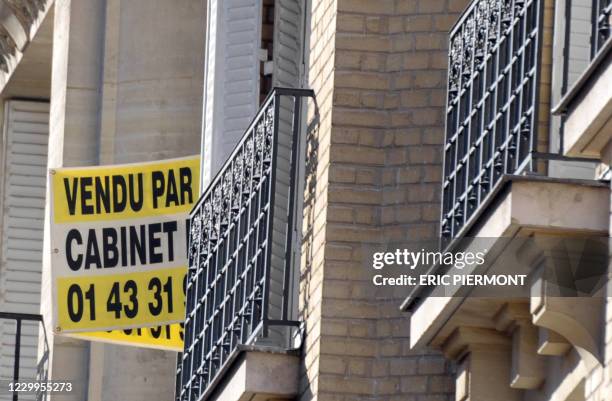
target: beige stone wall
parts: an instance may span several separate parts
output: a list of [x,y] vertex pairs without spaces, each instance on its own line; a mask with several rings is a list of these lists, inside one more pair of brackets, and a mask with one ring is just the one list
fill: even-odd
[[447,373],[449,367],[440,355],[415,353],[409,348],[407,316],[397,311],[404,294],[372,290],[369,273],[364,267],[364,244],[380,244],[386,241],[436,239],[438,227],[447,59],[446,51],[448,31],[467,2],[439,0],[323,0],[313,2],[310,35],[309,81],[317,96],[318,116],[314,116],[311,107],[310,154],[315,161],[307,185],[301,291],[307,332],[301,394],[300,400],[445,400],[451,398],[453,387]]

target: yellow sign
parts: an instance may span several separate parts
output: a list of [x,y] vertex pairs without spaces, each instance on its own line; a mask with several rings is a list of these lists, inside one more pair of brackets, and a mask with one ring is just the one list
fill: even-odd
[[[52,225],[51,229],[52,269],[54,284],[54,331],[66,333],[104,331],[159,326],[180,322],[184,319],[184,282],[187,268],[188,212],[199,195],[199,157],[192,157],[148,163],[116,166],[50,170],[52,196]],[[88,333],[89,335],[109,337],[105,334]]]
[[153,327],[118,330],[87,333],[75,333],[69,334],[69,336],[87,340],[91,340],[116,344],[138,346],[183,352],[183,323],[175,324]]

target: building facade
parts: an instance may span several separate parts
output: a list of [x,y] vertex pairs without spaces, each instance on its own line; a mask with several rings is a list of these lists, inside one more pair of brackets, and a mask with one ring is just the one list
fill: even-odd
[[[72,393],[49,396],[59,400],[294,400],[345,401],[612,400],[612,300],[607,279],[592,295],[579,292],[559,296],[543,275],[548,266],[573,265],[576,253],[591,260],[601,277],[609,278],[610,196],[610,30],[611,6],[606,0],[276,0],[140,1],[102,0],[11,1],[0,2],[2,119],[2,228],[0,312],[10,312],[2,322],[1,376],[12,378],[16,349],[22,349],[20,377],[34,377],[43,365],[47,378],[71,380],[77,384]],[[47,168],[135,162],[198,154],[202,155],[202,195],[192,213],[183,354],[91,342],[56,335],[52,326]],[[528,294],[475,296],[462,287],[438,297],[436,286],[382,287],[372,286],[372,251],[430,243],[438,249],[456,252],[482,247],[475,238],[486,239],[488,260],[513,251],[527,275]],[[15,313],[41,314],[45,330],[28,321],[20,334]],[[606,246],[577,250],[577,243],[603,240]],[[428,272],[439,275],[452,266],[431,265]],[[567,251],[549,245],[564,241]]]

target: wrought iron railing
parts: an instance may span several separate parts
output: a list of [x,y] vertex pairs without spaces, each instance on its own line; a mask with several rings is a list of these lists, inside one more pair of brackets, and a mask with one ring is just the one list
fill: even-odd
[[296,331],[300,323],[292,317],[289,293],[291,286],[294,219],[297,197],[300,193],[297,183],[300,142],[300,119],[302,98],[314,96],[311,90],[275,88],[267,98],[237,146],[191,212],[191,223],[189,245],[189,272],[186,288],[185,350],[178,358],[176,396],[179,401],[197,401],[205,398],[208,390],[218,381],[242,345],[250,345],[255,343],[272,344],[274,340],[287,335],[283,330]]
[[[20,313],[0,312],[0,319],[3,325],[10,323],[14,324],[15,331],[12,344],[13,346],[12,352],[3,352],[3,357],[7,357],[12,359],[12,377],[1,379],[8,379],[14,383],[23,380],[46,382],[48,377],[48,364],[49,348],[43,319],[41,315]],[[43,348],[41,356],[36,366],[36,377],[24,377],[21,374],[21,365],[23,341],[24,334],[23,332],[24,324],[35,322],[37,327],[42,330],[42,344]],[[38,401],[43,401],[47,399],[47,392],[38,391],[35,398]],[[13,401],[18,401],[20,393],[14,390],[11,397]]]
[[479,208],[500,182],[503,174],[513,174],[532,167],[530,156],[536,145],[538,83],[542,17],[542,0],[474,0],[450,33],[445,145],[441,224],[441,233],[443,244],[458,236]]
[[611,35],[612,1],[610,0],[593,0],[592,13],[592,23],[591,46],[591,58],[595,57]]

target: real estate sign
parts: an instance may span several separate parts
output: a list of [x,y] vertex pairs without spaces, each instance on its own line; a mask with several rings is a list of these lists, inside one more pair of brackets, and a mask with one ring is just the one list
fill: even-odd
[[[56,332],[70,333],[153,327],[153,331],[142,331],[130,338],[161,334],[155,327],[181,322],[185,317],[184,293],[187,264],[186,256],[188,227],[188,213],[199,194],[199,157],[191,157],[147,163],[98,167],[53,169],[50,173],[52,196],[51,223],[52,276],[54,283],[54,327]],[[101,333],[98,337],[133,335],[124,331],[123,333]],[[178,329],[168,329],[169,335]]]

